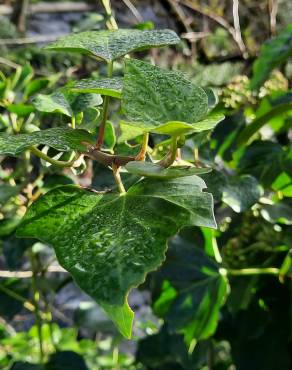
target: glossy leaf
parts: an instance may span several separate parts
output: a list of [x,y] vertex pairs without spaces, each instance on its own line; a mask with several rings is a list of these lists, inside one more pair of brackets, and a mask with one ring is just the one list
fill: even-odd
[[147,273],[157,268],[163,262],[167,239],[173,235],[184,225],[194,225],[215,227],[212,205],[212,195],[201,191],[206,187],[202,179],[195,176],[168,181],[144,180],[131,187],[125,195],[96,193],[84,190],[74,186],[65,186],[54,189],[42,197],[30,207],[18,231],[18,236],[37,238],[54,246],[59,263],[71,273],[80,287],[97,301],[106,311],[124,336],[130,337],[133,315],[127,303],[127,297],[130,289],[142,283]]
[[91,78],[85,79],[75,82],[70,90],[74,92],[85,93],[96,93],[101,95],[110,96],[116,98],[121,98],[123,83],[123,79],[118,77],[108,78],[95,79]]
[[36,131],[31,133],[14,135],[0,133],[0,155],[6,154],[15,156],[26,150],[31,146],[40,145],[47,145],[59,151],[67,151],[74,150],[82,152],[82,151],[86,151],[86,146],[82,142],[94,143],[95,141],[93,136],[84,130],[75,130],[68,128],[54,128],[46,130]]
[[125,167],[127,171],[136,175],[153,178],[162,179],[166,180],[176,178],[189,176],[198,175],[210,172],[212,168],[199,168],[188,166],[175,166],[167,168],[164,168],[158,164],[148,162],[138,161],[133,161],[128,163]]
[[206,117],[208,110],[208,97],[204,90],[188,81],[181,73],[165,70],[147,63],[140,61],[131,59],[126,61],[126,66],[122,96],[122,108],[129,122],[145,131],[176,135],[189,131],[193,131],[196,127],[195,122],[201,121]]
[[45,48],[48,50],[52,50],[74,52],[90,55],[104,60],[110,62],[131,52],[143,50],[151,48],[177,44],[180,40],[176,34],[170,30],[155,30],[145,31],[126,29],[121,29],[117,30],[89,31],[69,35],[59,39]]
[[223,193],[222,200],[232,208],[236,212],[242,212],[248,209],[258,201],[263,192],[258,182],[254,177],[248,175],[244,175],[239,177],[228,177],[227,184],[223,188]]

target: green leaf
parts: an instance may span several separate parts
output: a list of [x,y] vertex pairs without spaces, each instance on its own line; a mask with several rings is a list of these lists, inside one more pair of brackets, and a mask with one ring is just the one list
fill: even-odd
[[54,128],[25,134],[12,135],[4,133],[0,133],[0,155],[11,155],[15,156],[26,150],[31,146],[38,145],[47,145],[59,151],[67,151],[74,150],[82,152],[86,151],[86,146],[81,143],[83,142],[94,143],[94,137],[85,130],[75,130],[68,128]]
[[292,55],[292,26],[291,24],[277,36],[263,44],[259,58],[255,62],[253,66],[253,77],[250,83],[250,89],[257,89],[261,87],[263,83],[267,80],[270,74],[273,69],[279,66],[284,62],[288,60]]
[[245,174],[250,174],[257,178],[264,187],[269,187],[282,172],[290,173],[292,166],[291,152],[287,151],[279,144],[271,141],[258,141],[260,140],[252,142],[245,150],[239,160],[237,168],[240,173]]
[[105,126],[104,143],[108,150],[113,150],[114,147],[116,143],[116,139],[115,130],[113,124],[109,121],[107,121]]
[[290,199],[289,200],[281,201],[272,205],[264,205],[262,208],[261,213],[264,218],[268,221],[272,223],[278,223],[286,225],[292,225],[292,203]]
[[94,94],[80,94],[74,93],[69,91],[70,87],[65,87],[49,95],[39,94],[34,100],[34,105],[37,110],[42,112],[53,113],[60,113],[71,117],[76,114],[83,111],[89,107],[93,107],[98,106],[102,104],[102,99],[100,95]]
[[20,237],[34,237],[54,246],[58,260],[63,267],[70,272],[79,286],[96,300],[107,312],[123,335],[130,337],[133,315],[127,304],[127,297],[131,289],[143,282],[147,273],[157,268],[163,262],[167,240],[177,232],[183,225],[194,225],[212,227],[216,226],[213,214],[212,195],[201,191],[205,188],[205,183],[197,176],[168,181],[144,180],[131,187],[125,195],[110,193],[95,193],[73,186],[64,186],[54,189],[43,196],[30,207],[17,233]]
[[171,331],[184,334],[186,342],[189,344],[194,339],[199,340],[206,339],[214,333],[218,321],[220,308],[224,302],[227,292],[227,282],[225,277],[219,272],[220,266],[215,261],[206,254],[204,250],[194,243],[194,240],[190,241],[186,239],[183,235],[178,235],[171,241],[167,255],[166,262],[158,274],[163,282],[161,294],[154,304],[154,310],[158,315],[163,317]]
[[8,111],[15,114],[20,117],[24,117],[35,111],[35,109],[33,105],[19,104],[10,104],[7,108]]
[[90,78],[81,80],[74,83],[71,88],[71,92],[86,93],[97,93],[101,95],[109,96],[121,99],[122,90],[123,84],[123,79],[118,77],[112,78],[106,78],[96,79]]
[[37,78],[39,79],[35,79],[32,81],[26,86],[24,94],[26,98],[28,98],[33,95],[35,94],[44,88],[48,86],[49,82],[50,82],[48,78]]
[[[126,61],[126,68],[122,93],[122,108],[127,117],[128,123],[143,129],[145,131],[174,135],[178,135],[189,131],[193,131],[197,128],[195,123],[204,119],[208,111],[208,98],[204,90],[185,79],[181,73],[162,69],[145,62],[131,59]],[[204,124],[198,123],[199,131],[201,131]],[[210,121],[206,124],[210,126]]]
[[76,34],[72,34],[61,38],[55,42],[46,47],[47,50],[52,50],[74,52],[90,55],[101,59],[110,62],[131,52],[145,50],[154,47],[161,47],[167,45],[173,45],[179,43],[180,39],[172,30],[155,30],[145,31],[126,29],[120,29],[118,30],[88,31]]
[[223,194],[222,198],[223,202],[227,204],[237,213],[242,212],[248,209],[257,202],[262,194],[263,196],[263,191],[258,182],[254,177],[247,175],[243,175],[239,177],[228,177],[227,183],[223,188]]
[[153,178],[162,179],[166,180],[176,178],[189,176],[198,175],[210,172],[212,168],[199,168],[187,166],[175,166],[168,168],[164,168],[157,164],[148,162],[138,161],[133,161],[128,163],[125,167],[127,171],[136,175]]
[[282,172],[275,180],[272,185],[272,188],[273,190],[281,192],[283,196],[288,197],[292,197],[292,177],[287,174],[286,172]]

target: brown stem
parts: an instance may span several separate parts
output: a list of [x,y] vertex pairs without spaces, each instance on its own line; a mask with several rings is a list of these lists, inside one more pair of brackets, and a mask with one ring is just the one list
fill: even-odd
[[136,161],[134,156],[126,156],[114,155],[108,154],[96,149],[97,148],[90,148],[88,152],[84,153],[84,155],[106,166],[111,166],[115,165],[119,167],[121,166],[125,166],[128,162],[132,161]]

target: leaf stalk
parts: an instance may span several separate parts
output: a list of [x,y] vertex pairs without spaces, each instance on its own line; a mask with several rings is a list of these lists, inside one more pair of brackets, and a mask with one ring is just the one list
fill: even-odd
[[115,164],[113,164],[112,167],[114,177],[120,193],[123,194],[127,193],[122,182],[121,175],[120,177],[119,167]]
[[171,140],[171,144],[170,149],[167,155],[160,161],[157,164],[165,168],[167,168],[171,166],[175,160],[176,159],[178,146],[177,145],[178,138],[177,136],[173,136]]
[[[109,108],[110,97],[109,96],[105,96],[104,98],[103,107],[102,120],[100,125],[97,139],[96,146],[97,149],[100,149],[103,143],[104,139],[105,132],[105,128],[108,116]],[[113,74],[113,63],[112,61],[108,63],[108,77],[111,78]]]
[[149,138],[149,133],[144,133],[143,138],[143,139],[140,151],[138,154],[135,158],[135,160],[140,161],[145,161],[145,159],[147,151],[148,144]]
[[68,167],[72,167],[76,161],[77,160],[76,156],[72,161],[65,162],[67,161],[62,161],[56,160],[48,156],[44,153],[35,147],[33,146],[32,145],[29,149],[31,153],[53,165],[63,168]]

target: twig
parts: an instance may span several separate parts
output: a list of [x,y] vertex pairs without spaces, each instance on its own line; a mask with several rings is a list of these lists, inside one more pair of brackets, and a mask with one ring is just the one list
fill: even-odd
[[182,9],[179,4],[178,0],[168,0],[169,3],[172,9],[175,13],[180,21],[183,25],[186,31],[189,33],[193,31],[187,21],[184,13]]
[[[31,278],[32,276],[32,271],[28,270],[29,271],[9,271],[3,270],[1,271],[0,272],[0,278]],[[62,273],[66,273],[66,269],[65,271],[61,266],[49,266],[47,270],[49,272]]]
[[8,66],[9,67],[16,69],[20,67],[20,65],[13,62],[5,58],[1,57],[0,58],[0,64],[3,64]]
[[[58,3],[59,2],[49,3],[41,2],[37,4],[31,4],[28,8],[29,14],[44,13],[51,13],[74,12],[85,12],[90,11],[96,9],[96,5],[83,2],[71,2],[67,1]],[[0,15],[8,15],[12,14],[13,10],[11,6],[5,5],[0,5]]]
[[269,5],[270,23],[270,28],[271,34],[273,37],[276,33],[276,19],[278,8],[278,0],[269,0],[268,7]]
[[127,164],[127,163],[131,161],[135,161],[135,157],[133,156],[127,156],[113,155],[105,153],[96,149],[97,148],[91,147],[93,148],[89,148],[88,152],[84,153],[85,156],[87,156],[92,159],[103,165],[108,166],[116,165],[117,166],[123,166]]
[[128,7],[135,17],[139,23],[141,23],[145,20],[143,18],[137,9],[132,3],[130,0],[122,0],[127,7]]
[[181,3],[187,7],[203,15],[204,15],[217,23],[227,30],[232,37],[241,53],[243,56],[244,50],[241,49],[242,45],[238,44],[238,42],[236,36],[236,32],[234,28],[223,18],[217,14],[215,13],[207,7],[206,6],[202,7],[195,4],[192,1],[188,0],[181,0]]
[[108,29],[117,30],[118,28],[118,26],[114,17],[112,13],[111,4],[110,5],[110,0],[101,0],[103,6],[105,10],[106,14],[108,18],[108,20],[106,23]]
[[248,56],[247,52],[246,47],[243,41],[241,31],[239,17],[239,1],[237,0],[233,0],[233,17],[235,34],[234,35],[235,40],[237,43],[242,53],[244,58],[245,58]]
[[62,35],[46,35],[44,36],[37,36],[24,38],[8,39],[0,39],[0,46],[11,45],[19,45],[28,44],[41,43],[45,43],[49,42],[54,41],[59,37]]

